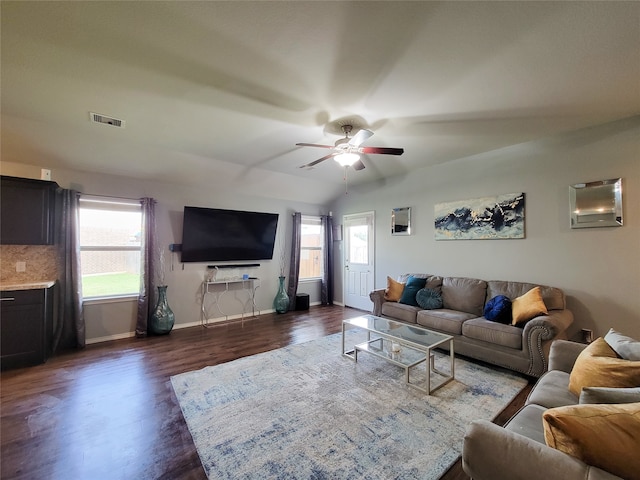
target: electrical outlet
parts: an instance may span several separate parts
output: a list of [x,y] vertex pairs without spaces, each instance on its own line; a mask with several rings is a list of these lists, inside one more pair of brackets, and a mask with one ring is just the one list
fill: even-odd
[[16,263],[16,272],[21,273],[26,271],[26,262],[24,261],[19,261],[17,262]]
[[50,181],[51,179],[51,170],[49,169],[41,169],[41,180],[45,180]]

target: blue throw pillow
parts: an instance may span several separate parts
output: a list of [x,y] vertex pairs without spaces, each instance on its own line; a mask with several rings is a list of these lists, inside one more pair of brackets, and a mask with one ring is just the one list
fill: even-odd
[[416,300],[416,295],[419,290],[425,287],[427,278],[421,278],[410,276],[407,280],[403,292],[399,301],[399,303],[415,306],[419,306]]
[[487,320],[494,321],[501,323],[510,324],[512,319],[512,303],[509,298],[503,295],[498,295],[489,300],[485,306],[484,311],[484,316]]
[[419,306],[425,310],[436,309],[442,308],[443,304],[441,296],[438,291],[433,289],[423,288],[417,292],[416,296],[416,300]]

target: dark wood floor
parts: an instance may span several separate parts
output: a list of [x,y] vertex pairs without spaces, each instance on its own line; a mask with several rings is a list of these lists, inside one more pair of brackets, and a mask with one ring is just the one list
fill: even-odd
[[[363,312],[347,308],[317,306],[306,312],[291,312],[283,315],[267,314],[256,319],[234,322],[209,328],[195,327],[175,330],[168,336],[120,340],[87,346],[84,350],[60,354],[40,366],[3,372],[0,378],[0,409],[1,479],[89,479],[93,480],[110,479],[206,479],[205,475],[169,380],[170,376],[339,332],[342,319],[358,316]],[[502,424],[522,404],[529,389],[525,389],[495,421]],[[449,480],[467,479],[458,461],[443,478]]]

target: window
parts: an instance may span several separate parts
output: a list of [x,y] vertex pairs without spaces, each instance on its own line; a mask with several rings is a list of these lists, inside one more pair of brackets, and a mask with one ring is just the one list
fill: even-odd
[[300,261],[299,280],[321,279],[323,275],[323,260],[324,256],[323,249],[323,229],[320,217],[308,216],[302,216],[301,233],[301,244]]
[[140,203],[132,200],[82,196],[80,200],[79,222],[80,231],[81,269],[83,296],[84,299],[137,295],[140,288],[142,216]]

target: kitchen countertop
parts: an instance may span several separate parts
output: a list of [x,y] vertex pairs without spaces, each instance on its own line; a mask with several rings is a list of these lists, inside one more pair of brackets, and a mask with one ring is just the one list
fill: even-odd
[[23,290],[44,289],[52,287],[55,283],[55,281],[39,281],[41,282],[17,283],[6,283],[0,284],[0,291],[12,291]]

